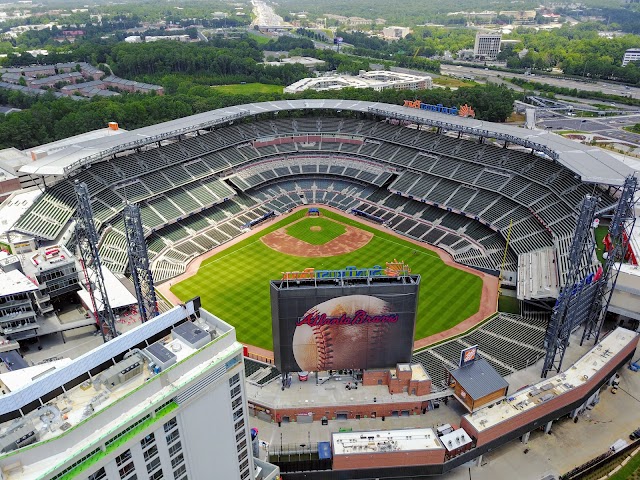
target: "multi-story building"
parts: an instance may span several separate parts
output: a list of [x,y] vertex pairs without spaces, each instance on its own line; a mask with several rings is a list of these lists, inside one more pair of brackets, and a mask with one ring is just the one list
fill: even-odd
[[9,270],[7,272],[0,270],[0,333],[6,338],[18,340],[35,336],[39,326],[37,322],[37,315],[33,305],[33,294],[38,288],[18,270]]
[[627,50],[626,50],[625,54],[624,54],[622,62],[622,66],[625,66],[631,62],[635,62],[640,61],[640,48],[632,48]]
[[511,17],[514,24],[519,24],[521,25],[534,23],[536,15],[536,10],[517,10],[515,11],[499,11],[501,16]]
[[264,480],[275,479],[279,468],[253,458],[247,413],[242,345],[236,341],[235,330],[217,317],[195,306],[193,301],[174,308],[79,357],[68,364],[35,376],[32,380],[0,397],[0,466],[3,480],[69,479],[118,480],[254,479],[257,465]]
[[404,38],[411,33],[411,29],[407,27],[389,26],[391,27],[386,27],[382,29],[383,38],[388,39],[395,40],[399,39]]
[[164,88],[161,86],[128,80],[111,75],[103,79],[103,82],[107,85],[123,91],[132,92],[147,93],[154,92],[159,95],[164,95]]
[[25,274],[31,278],[38,286],[39,294],[38,298],[43,302],[49,302],[63,296],[80,290],[80,285],[77,266],[75,257],[62,245],[53,245],[28,254],[23,264]]
[[474,57],[478,60],[495,60],[500,51],[501,34],[491,33],[477,33],[476,35],[474,49]]
[[432,86],[432,79],[428,76],[421,76],[389,71],[371,71],[369,72],[361,71],[358,76],[341,75],[337,76],[316,77],[306,78],[292,84],[284,89],[284,93],[297,93],[308,89],[319,90],[338,90],[344,88],[371,88],[377,91],[381,91],[386,89],[405,90],[417,90],[430,89]]
[[69,83],[74,84],[78,80],[84,78],[80,72],[71,72],[69,73],[64,73],[50,76],[42,78],[32,79],[27,79],[27,84],[32,87],[42,88],[43,87],[52,87],[59,83]]

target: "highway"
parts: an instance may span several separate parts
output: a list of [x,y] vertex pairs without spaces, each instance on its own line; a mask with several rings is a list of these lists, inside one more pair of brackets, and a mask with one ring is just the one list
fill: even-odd
[[576,80],[572,80],[547,76],[528,75],[484,69],[483,67],[471,67],[456,65],[441,64],[441,74],[460,76],[473,77],[478,80],[484,78],[494,83],[501,83],[501,79],[515,77],[531,82],[548,84],[554,86],[589,91],[595,91],[615,95],[631,97],[640,99],[640,88],[634,87],[627,87],[620,85],[603,82],[583,82]]
[[255,17],[251,25],[267,26],[276,28],[278,27],[287,28],[292,26],[289,23],[285,22],[283,18],[275,13],[274,9],[264,1],[260,0],[252,0],[253,10]]

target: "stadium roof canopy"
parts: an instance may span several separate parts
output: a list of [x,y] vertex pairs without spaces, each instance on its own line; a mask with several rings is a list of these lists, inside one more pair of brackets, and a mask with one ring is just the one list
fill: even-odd
[[21,167],[20,172],[38,175],[68,176],[81,167],[111,155],[182,134],[209,128],[253,115],[293,110],[317,110],[352,111],[373,114],[482,137],[491,138],[532,149],[548,156],[574,172],[585,182],[612,185],[622,185],[626,176],[632,174],[634,170],[599,148],[581,144],[544,130],[528,130],[514,126],[494,123],[431,111],[381,103],[349,100],[308,99],[304,100],[288,100],[240,105],[211,111],[123,133],[115,136],[83,141]]

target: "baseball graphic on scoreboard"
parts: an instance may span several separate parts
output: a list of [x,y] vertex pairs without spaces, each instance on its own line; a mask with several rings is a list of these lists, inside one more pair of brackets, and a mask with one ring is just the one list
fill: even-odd
[[376,297],[367,295],[350,295],[335,298],[325,301],[311,308],[297,320],[292,344],[294,357],[301,370],[308,371],[317,371],[341,369],[355,369],[364,368],[374,357],[385,358],[389,332],[392,325],[398,322],[399,316],[390,303]]

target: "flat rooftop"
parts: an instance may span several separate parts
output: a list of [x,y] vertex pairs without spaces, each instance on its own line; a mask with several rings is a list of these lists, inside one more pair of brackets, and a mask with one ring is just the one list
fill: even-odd
[[447,451],[453,451],[471,443],[472,443],[472,439],[469,436],[464,430],[461,428],[441,436],[440,440],[444,446]]
[[[353,388],[355,381],[354,377],[347,375],[334,375],[330,378],[327,372],[319,372],[317,385],[316,372],[310,372],[307,381],[300,381],[297,374],[293,374],[290,388],[281,389],[280,375],[271,381],[261,385],[249,378],[246,385],[247,399],[252,402],[272,409],[295,408],[346,405],[363,405],[375,403],[382,404],[395,404],[405,402],[418,402],[441,398],[452,394],[452,390],[436,392],[421,396],[411,395],[405,392],[391,394],[387,385],[380,385],[364,386],[358,381],[357,390]],[[260,379],[263,375],[263,371],[257,374]],[[271,369],[271,365],[265,364],[265,368]],[[346,388],[349,383],[352,389]]]
[[17,172],[20,167],[25,164],[30,162],[31,160],[30,156],[23,152],[13,147],[11,147],[1,150],[0,151],[0,164],[4,168],[12,171]]
[[27,278],[24,274],[17,270],[13,270],[6,272],[0,271],[0,296],[5,296],[25,292],[37,290],[38,288],[34,283]]
[[[126,130],[118,128],[118,130],[114,130],[110,128],[102,128],[63,139],[36,147],[24,150],[24,152],[30,155],[31,151],[41,152],[45,152],[49,155],[62,150],[70,146],[87,141],[98,140],[107,137],[114,137],[126,132]],[[81,88],[83,84],[78,84]]]
[[421,451],[442,449],[443,447],[434,430],[430,428],[420,428],[416,429],[397,430],[338,433],[332,433],[333,456],[363,453],[385,453],[403,451]]
[[614,330],[582,357],[562,373],[509,395],[506,400],[499,404],[495,404],[490,408],[486,407],[464,416],[479,432],[493,427],[502,422],[509,420],[554,398],[570,391],[584,384],[590,378],[601,369],[617,354],[632,341],[638,337],[638,333],[619,327]]
[[14,391],[18,390],[29,383],[36,380],[38,377],[56,369],[64,367],[73,361],[69,358],[62,359],[43,363],[29,367],[0,374],[0,383],[6,387],[8,391]]
[[429,378],[428,374],[424,368],[421,364],[411,364],[412,380],[422,381],[424,380],[428,380]]
[[[626,263],[620,265],[620,272],[635,276],[640,276],[640,267],[636,265],[626,264]],[[640,252],[635,253],[635,249],[634,252],[635,254],[640,256]],[[617,262],[615,265],[618,266]]]
[[[126,307],[130,305],[137,304],[137,299],[117,277],[106,267],[103,264],[101,267],[105,286],[110,305],[114,309]],[[93,312],[93,303],[91,300],[89,292],[83,288],[78,291],[78,295],[86,306],[88,306]],[[80,272],[81,284],[84,288],[83,278],[83,274]]]
[[64,245],[51,245],[53,246],[43,248],[27,254],[25,254],[25,260],[21,262],[26,275],[29,276],[33,276],[37,273],[44,270],[44,271],[58,267],[59,265],[71,262],[75,262],[75,258]]
[[[43,193],[40,189],[35,188],[31,190],[21,190],[13,194],[0,205],[0,235],[4,236],[7,231],[11,229],[18,220]],[[0,164],[2,163],[0,158]]]

